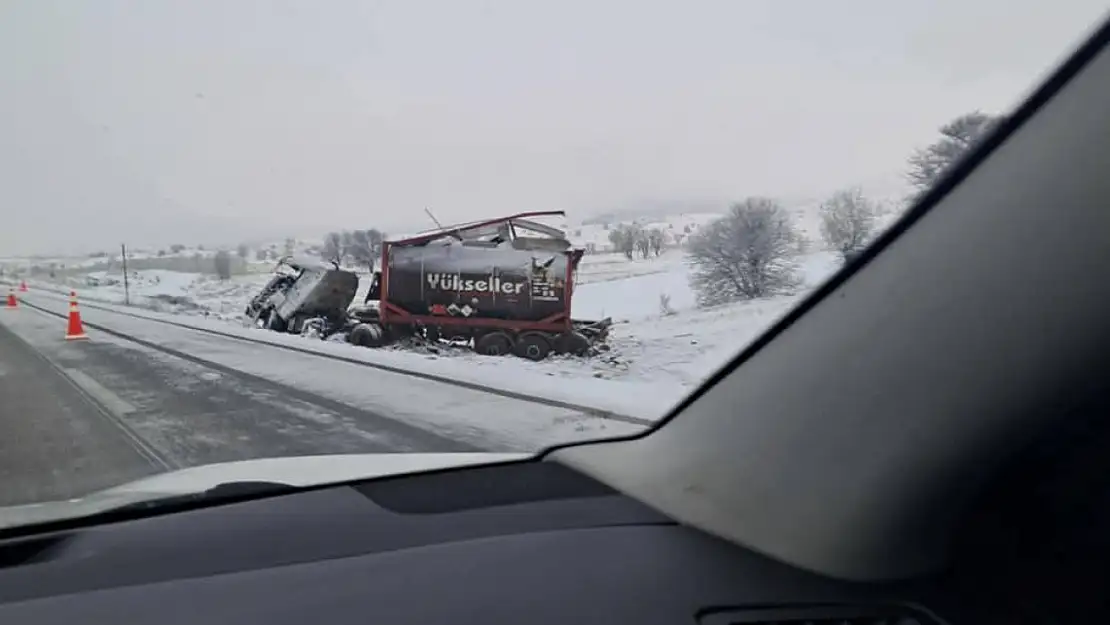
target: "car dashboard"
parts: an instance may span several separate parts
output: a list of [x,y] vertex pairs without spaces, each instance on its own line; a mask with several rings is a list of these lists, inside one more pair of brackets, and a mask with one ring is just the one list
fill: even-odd
[[375,480],[9,540],[0,544],[0,623],[190,623],[342,624],[351,623],[611,624],[742,623],[844,622],[866,625],[942,622],[921,601],[929,595],[922,585],[880,586],[840,582],[792,568],[684,526],[565,467],[550,462],[529,461]]

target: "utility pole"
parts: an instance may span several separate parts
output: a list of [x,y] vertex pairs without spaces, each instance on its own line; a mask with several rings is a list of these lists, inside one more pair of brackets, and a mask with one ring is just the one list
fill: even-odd
[[123,278],[125,293],[125,305],[130,306],[129,297],[129,283],[127,265],[126,249],[125,244],[121,244],[121,254],[122,262]]

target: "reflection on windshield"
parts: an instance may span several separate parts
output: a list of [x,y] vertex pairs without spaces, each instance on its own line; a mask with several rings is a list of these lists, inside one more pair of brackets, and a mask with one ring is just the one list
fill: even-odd
[[[550,7],[508,3],[483,11],[462,3],[436,3],[437,21],[409,4],[349,3],[323,11],[307,6],[257,13],[238,3],[156,5],[138,13],[122,2],[74,3],[61,13],[32,0],[16,0],[0,23],[0,75],[13,85],[2,102],[4,227],[0,227],[0,486],[0,507],[74,499],[149,478],[209,466],[214,478],[175,482],[178,494],[204,490],[260,459],[318,458],[319,478],[387,471],[461,462],[454,454],[527,453],[560,443],[627,435],[649,428],[724,363],[871,243],[989,133],[1025,91],[1104,10],[1095,1],[1029,8],[992,32],[989,54],[969,15],[995,16],[1004,7],[993,0],[854,12],[815,2],[805,11],[770,2]],[[287,484],[292,464],[251,464],[250,479]]]

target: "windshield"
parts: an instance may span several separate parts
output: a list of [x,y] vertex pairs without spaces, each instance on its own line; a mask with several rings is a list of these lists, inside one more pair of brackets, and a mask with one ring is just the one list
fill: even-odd
[[1004,118],[1100,17],[1106,3],[1094,0],[1047,4],[1030,0],[792,2],[788,1],[606,2],[162,2],[9,0],[0,21],[0,289],[0,524],[13,506],[70,501],[103,491],[157,494],[202,491],[230,481],[304,484],[406,471],[645,431],[835,272],[849,264]]

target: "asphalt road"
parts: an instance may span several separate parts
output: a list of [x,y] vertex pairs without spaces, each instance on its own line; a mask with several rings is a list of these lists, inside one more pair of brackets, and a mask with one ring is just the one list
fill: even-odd
[[90,341],[64,341],[64,321],[25,307],[0,311],[0,506],[73,497],[160,471],[220,462],[279,456],[350,453],[476,451],[474,447],[389,418],[253,376],[175,357],[89,329]]
[[[100,407],[66,377],[25,342],[6,328],[0,318],[0,468],[0,505],[12,505],[75,497],[88,492],[139,478],[157,471],[159,467],[132,445],[129,440],[101,411]],[[3,315],[19,314],[23,311],[0,310]]]
[[[480,359],[441,357],[369,350],[238,328],[231,324],[192,317],[166,315],[98,303],[80,306],[87,327],[107,335],[122,334],[130,339],[219,371],[220,367],[282,385],[282,394],[305,393],[310,403],[319,403],[311,397],[327,398],[357,409],[381,425],[374,426],[375,433],[389,433],[399,426],[418,427],[441,438],[464,442],[480,450],[499,452],[534,451],[555,444],[640,433],[649,421],[634,423],[591,413],[589,408],[547,405],[474,388],[464,388],[402,373],[409,369],[426,372],[425,363],[449,378],[457,371],[467,380],[475,372],[484,373],[483,384],[515,386],[514,373],[495,365],[527,367],[526,363],[478,361]],[[36,293],[25,296],[26,305],[55,313],[63,318],[67,308],[66,298]],[[541,381],[556,394],[565,393],[570,382],[549,373],[543,377],[525,372],[526,385]],[[362,356],[399,366],[394,371],[384,371],[360,362]],[[225,336],[188,328],[193,323],[222,332]],[[168,317],[185,327],[159,321],[147,316]],[[236,340],[238,334],[247,335],[251,340]],[[55,343],[58,329],[48,337]]]

